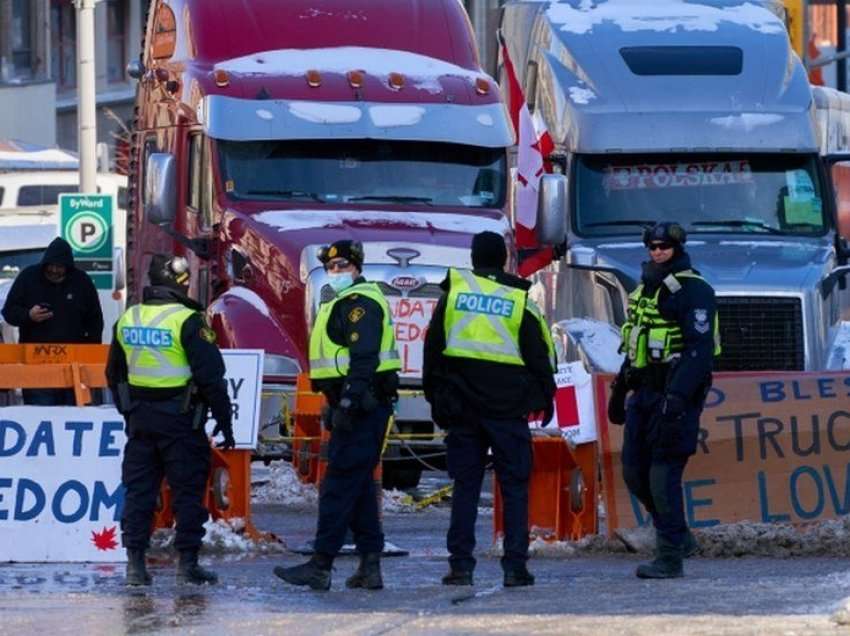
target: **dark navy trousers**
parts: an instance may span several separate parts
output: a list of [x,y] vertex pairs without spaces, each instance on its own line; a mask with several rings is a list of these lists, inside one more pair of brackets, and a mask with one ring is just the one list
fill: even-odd
[[207,521],[208,512],[203,503],[211,460],[211,449],[204,429],[192,430],[192,414],[181,414],[182,398],[159,402],[140,402],[129,416],[127,426],[127,440],[122,465],[122,481],[125,488],[125,501],[121,522],[123,545],[129,549],[147,549],[152,527],[153,518],[163,477],[167,479],[172,498],[172,508],[176,521],[175,547],[179,552],[199,550],[205,531],[202,525]]
[[390,406],[380,405],[368,413],[355,415],[351,430],[333,429],[328,448],[328,468],[320,489],[318,525],[314,547],[316,552],[334,557],[343,546],[347,530],[352,529],[356,547],[359,553],[382,553],[384,546],[384,539],[373,472],[381,458],[381,451],[388,423],[392,410]]
[[465,423],[451,427],[446,439],[448,472],[454,483],[450,526],[447,537],[450,567],[456,571],[472,571],[476,563],[473,553],[475,546],[475,526],[481,489],[487,462],[487,451],[491,448],[504,506],[503,522],[505,533],[502,566],[506,571],[524,565],[528,557],[528,485],[532,462],[531,437],[526,418],[494,419],[466,415]]
[[688,530],[685,516],[682,489],[682,476],[689,457],[695,453],[699,430],[699,421],[702,405],[688,407],[683,417],[676,425],[674,434],[668,435],[666,440],[662,438],[659,412],[663,394],[643,387],[630,396],[627,407],[622,454],[623,478],[632,495],[637,498],[650,514],[659,538],[673,545],[682,546]]

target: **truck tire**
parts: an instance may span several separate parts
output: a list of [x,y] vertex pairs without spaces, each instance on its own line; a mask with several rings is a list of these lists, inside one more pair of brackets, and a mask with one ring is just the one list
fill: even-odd
[[400,490],[406,490],[416,488],[420,482],[422,471],[422,467],[394,467],[392,462],[385,462],[383,466],[383,471],[382,484],[384,489],[389,490],[397,489]]

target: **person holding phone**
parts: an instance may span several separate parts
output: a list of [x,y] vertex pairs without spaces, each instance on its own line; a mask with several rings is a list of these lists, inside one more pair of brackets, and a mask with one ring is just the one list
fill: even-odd
[[[84,272],[76,268],[71,247],[64,239],[58,237],[49,244],[39,264],[27,267],[16,278],[9,292],[2,314],[7,323],[19,328],[19,343],[81,343],[98,344],[102,342],[103,316],[97,291],[91,278]],[[24,404],[46,406],[71,405],[75,403],[73,389],[23,389]]]

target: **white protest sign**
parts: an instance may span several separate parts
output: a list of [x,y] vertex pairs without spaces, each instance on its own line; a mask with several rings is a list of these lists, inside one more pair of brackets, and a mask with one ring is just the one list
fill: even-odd
[[[226,367],[225,378],[232,405],[234,438],[236,442],[236,448],[252,450],[256,448],[258,439],[264,358],[264,350],[225,350],[222,353]],[[211,435],[215,425],[215,420],[211,419],[207,423],[206,432]],[[218,436],[215,442],[220,442],[222,438]]]
[[124,502],[124,490],[121,484],[121,461],[125,441],[123,417],[112,407],[0,407],[0,562],[9,561],[37,562],[56,561],[116,562],[125,560],[125,552],[120,545],[120,517]]
[[[392,320],[396,344],[402,367],[399,372],[400,378],[421,378],[423,371],[423,356],[425,335],[439,298],[428,298],[388,297],[392,313]],[[395,279],[412,278],[399,276]]]
[[[557,389],[554,400],[555,411],[553,422],[558,428],[562,437],[571,445],[581,444],[596,441],[597,436],[593,392],[592,377],[586,370],[581,362],[558,364],[558,371],[554,376]],[[539,428],[540,421],[530,423],[532,428]]]

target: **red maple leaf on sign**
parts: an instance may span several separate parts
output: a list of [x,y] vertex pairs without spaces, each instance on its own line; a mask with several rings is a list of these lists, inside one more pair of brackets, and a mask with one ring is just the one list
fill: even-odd
[[116,534],[117,526],[114,526],[108,529],[105,526],[101,532],[92,531],[91,541],[98,550],[106,551],[115,549],[119,546],[116,540]]

